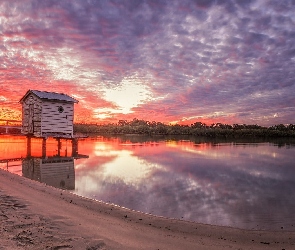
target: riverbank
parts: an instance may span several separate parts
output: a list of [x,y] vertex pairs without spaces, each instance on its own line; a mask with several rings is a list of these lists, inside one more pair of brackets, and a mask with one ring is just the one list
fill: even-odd
[[126,209],[113,205],[86,199],[64,191],[10,173],[0,169],[0,231],[1,235],[0,242],[0,249],[130,249],[248,249],[295,249],[295,232],[288,232],[283,230],[275,232],[263,231],[252,231],[193,223],[148,215]]
[[101,135],[121,135],[134,134],[155,136],[156,135],[186,135],[211,138],[225,138],[238,139],[242,138],[246,139],[261,138],[267,139],[278,138],[295,138],[295,125],[291,124],[287,125],[280,124],[269,127],[265,127],[256,125],[237,124],[231,125],[218,123],[209,125],[199,122],[190,125],[166,124],[159,122],[152,122],[135,119],[129,122],[127,121],[120,121],[116,124],[74,124],[74,132],[92,135],[96,134]]

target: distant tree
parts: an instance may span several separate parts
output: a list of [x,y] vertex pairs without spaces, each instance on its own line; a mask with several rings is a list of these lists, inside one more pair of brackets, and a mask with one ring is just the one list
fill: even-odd
[[191,123],[191,128],[205,128],[208,126],[204,123],[200,122],[196,122],[192,124]]
[[123,126],[128,125],[128,124],[127,120],[119,120],[118,123],[119,126]]
[[234,124],[232,125],[220,123],[214,123],[209,126],[201,122],[196,122],[190,125],[182,125],[178,124],[172,125],[168,125],[161,122],[140,120],[136,118],[130,121],[124,120],[119,120],[117,124],[112,123],[100,125],[94,124],[88,124],[82,123],[78,124],[74,124],[74,132],[87,133],[112,134],[130,134],[134,133],[138,134],[159,135],[188,135],[212,137],[218,138],[219,137],[227,138],[262,137],[295,137],[295,125],[291,124],[288,125],[280,124],[269,127],[262,127],[256,124],[252,125],[240,124]]
[[290,123],[287,127],[288,130],[295,130],[295,125],[291,124]]
[[279,125],[275,125],[272,127],[274,130],[283,131],[287,130],[286,126],[283,124],[277,124]]

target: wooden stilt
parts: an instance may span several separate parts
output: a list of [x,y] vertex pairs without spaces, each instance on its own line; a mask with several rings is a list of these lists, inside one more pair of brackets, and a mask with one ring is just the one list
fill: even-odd
[[61,140],[60,138],[57,138],[58,146],[58,156],[60,156],[61,149],[62,145]]
[[72,141],[72,156],[74,157],[78,155],[78,139],[73,138]]
[[31,156],[31,136],[27,136],[27,157],[30,158]]
[[48,139],[44,138],[42,140],[42,157],[45,158],[46,156],[46,140]]

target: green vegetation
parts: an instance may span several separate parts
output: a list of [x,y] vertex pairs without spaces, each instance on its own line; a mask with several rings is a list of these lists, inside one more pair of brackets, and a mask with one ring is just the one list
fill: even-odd
[[281,124],[269,127],[264,127],[257,125],[236,124],[232,125],[224,124],[220,123],[212,124],[209,126],[201,122],[196,122],[190,125],[169,125],[153,121],[151,122],[134,118],[133,121],[119,120],[117,124],[97,125],[99,124],[74,124],[74,132],[76,133],[110,135],[134,134],[153,135],[184,135],[203,136],[213,138],[250,138],[285,137],[295,137],[295,125],[291,124],[287,125]]

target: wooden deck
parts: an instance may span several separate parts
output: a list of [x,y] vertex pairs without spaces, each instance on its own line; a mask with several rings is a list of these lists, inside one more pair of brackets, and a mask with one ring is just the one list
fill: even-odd
[[[9,130],[11,129],[15,129],[19,130],[19,135],[21,132],[21,121],[17,120],[12,120],[0,119],[0,133],[1,135],[1,129],[2,127],[4,132],[5,129],[5,133],[4,134],[9,134]],[[3,135],[3,131],[2,133]]]
[[[5,129],[5,133],[3,134],[10,134],[9,131],[11,129],[18,129],[19,130],[19,134],[21,134],[21,126],[16,126],[4,125],[0,125],[0,130],[1,128]],[[1,131],[0,133],[1,135]]]
[[0,163],[7,163],[8,164],[10,162],[21,161],[25,158],[21,157],[20,158],[16,158],[6,159],[0,159]]

